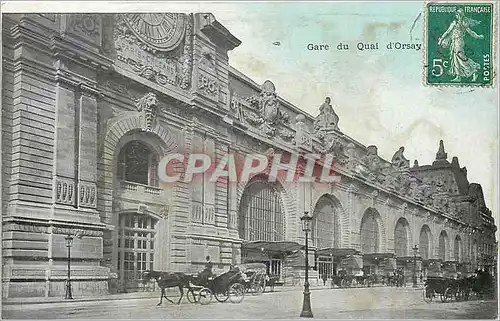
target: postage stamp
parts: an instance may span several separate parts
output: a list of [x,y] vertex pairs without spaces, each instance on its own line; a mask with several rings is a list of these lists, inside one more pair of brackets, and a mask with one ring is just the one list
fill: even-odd
[[494,71],[494,7],[493,3],[427,3],[425,7],[426,26],[425,31],[425,56],[426,62],[424,66],[425,81],[427,85],[489,86],[493,85]]

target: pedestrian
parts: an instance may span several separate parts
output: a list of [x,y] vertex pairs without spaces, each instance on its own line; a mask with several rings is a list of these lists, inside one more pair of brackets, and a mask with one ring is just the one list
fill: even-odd
[[420,274],[420,283],[424,282],[423,281],[423,274]]
[[327,279],[327,274],[325,273],[322,274],[322,279],[325,287]]

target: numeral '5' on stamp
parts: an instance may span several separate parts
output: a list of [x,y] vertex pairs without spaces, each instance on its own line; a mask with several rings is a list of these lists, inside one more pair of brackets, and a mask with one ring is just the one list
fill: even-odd
[[428,3],[425,8],[426,24],[426,50],[425,79],[427,85],[489,86],[493,85],[493,47],[494,31],[493,26],[494,8],[492,3]]

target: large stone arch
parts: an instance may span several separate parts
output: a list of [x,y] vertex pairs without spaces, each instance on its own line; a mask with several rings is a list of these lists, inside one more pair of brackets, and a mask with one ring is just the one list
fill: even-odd
[[[113,199],[113,191],[115,187],[116,161],[121,148],[129,141],[136,139],[153,148],[160,158],[166,154],[176,152],[178,148],[178,145],[170,131],[162,126],[158,120],[148,131],[143,131],[143,115],[138,112],[129,112],[108,120],[100,146],[100,158],[98,162],[98,185],[99,189],[98,198],[98,210],[101,216],[101,221],[111,228],[104,235],[104,252],[108,253],[115,253],[113,242],[117,238],[116,231],[113,227],[117,224],[117,217],[114,212]],[[110,258],[106,258],[106,262],[113,267],[116,265],[116,255],[114,254]],[[176,190],[182,182],[178,182],[173,185],[172,189]]]
[[236,224],[236,228],[239,232],[240,226],[240,215],[241,201],[244,193],[248,187],[252,184],[256,182],[266,182],[276,190],[280,193],[281,199],[283,207],[284,223],[284,240],[287,240],[287,235],[289,235],[289,229],[294,227],[293,221],[291,221],[291,217],[295,212],[295,202],[293,201],[293,197],[288,190],[284,187],[285,183],[282,179],[278,178],[275,179],[274,182],[270,182],[269,178],[269,174],[267,172],[263,172],[252,175],[247,182],[238,182],[237,195],[237,205],[236,207],[238,212],[236,216],[237,220]]
[[[408,221],[405,217],[401,216],[394,222],[394,251],[397,256],[409,256],[412,250],[411,249],[413,245],[413,240],[410,225]],[[402,245],[397,243],[402,241],[401,237],[404,237],[404,248],[400,248]],[[403,235],[397,235],[402,233],[406,233]]]
[[438,255],[438,259],[440,259],[444,261],[449,260],[450,255],[449,252],[450,247],[449,244],[449,237],[447,231],[443,229],[444,230],[441,230],[438,236],[437,244],[438,246],[437,251]]
[[360,233],[359,234],[359,246],[362,252],[365,254],[363,248],[367,249],[368,245],[363,241],[368,241],[368,237],[365,238],[363,234],[367,230],[365,225],[369,220],[373,219],[376,223],[378,230],[378,240],[368,252],[372,252],[372,250],[376,252],[386,252],[386,233],[382,218],[378,210],[372,207],[369,207],[364,211],[359,228]]
[[[422,258],[422,259],[426,260],[427,259],[433,258],[433,239],[432,232],[430,228],[427,224],[423,224],[420,230],[419,239],[419,253]],[[426,251],[423,250],[426,245]]]
[[324,193],[315,200],[312,215],[314,220],[318,214],[319,207],[325,205],[322,203],[330,203],[336,212],[332,213],[333,217],[334,225],[334,237],[333,242],[330,247],[334,248],[338,248],[342,247],[342,238],[343,236],[342,231],[348,231],[348,226],[345,219],[346,214],[340,202],[337,197],[333,195],[328,193]]

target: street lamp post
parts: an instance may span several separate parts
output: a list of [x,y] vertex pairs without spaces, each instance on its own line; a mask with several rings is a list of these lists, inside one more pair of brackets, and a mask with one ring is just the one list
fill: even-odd
[[301,216],[302,228],[305,233],[305,279],[303,297],[303,304],[302,311],[299,317],[307,317],[312,318],[313,314],[311,309],[310,294],[309,283],[308,278],[309,274],[308,272],[309,268],[308,255],[308,234],[311,229],[311,225],[312,217],[308,215],[308,211],[304,211],[304,216]]
[[66,290],[65,299],[73,299],[72,293],[71,278],[71,249],[73,241],[73,237],[70,235],[65,236],[66,246],[68,249],[67,273]]
[[416,266],[416,257],[418,249],[418,248],[416,244],[413,248],[414,252],[413,269],[413,288],[416,288],[417,286]]

